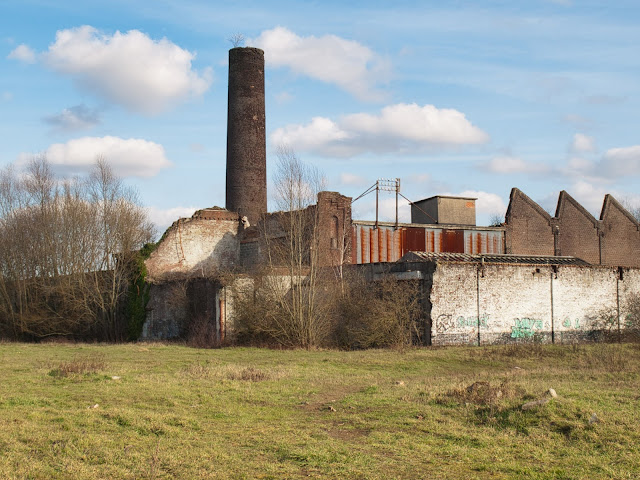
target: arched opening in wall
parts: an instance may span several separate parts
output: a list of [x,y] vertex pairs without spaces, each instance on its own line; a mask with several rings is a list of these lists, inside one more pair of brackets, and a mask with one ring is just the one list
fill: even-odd
[[332,218],[330,246],[335,249],[338,248],[338,237],[339,225],[339,221],[338,217],[334,215]]

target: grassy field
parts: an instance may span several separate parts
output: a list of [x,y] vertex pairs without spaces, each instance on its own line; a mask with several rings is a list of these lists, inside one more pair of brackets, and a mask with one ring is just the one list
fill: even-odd
[[[148,479],[165,478],[435,478],[640,479],[640,345],[609,345],[412,349],[404,351],[279,351],[237,348],[205,350],[163,344],[87,345],[0,343],[0,478]],[[541,398],[549,402],[525,411],[521,405]],[[548,388],[554,388],[559,398],[549,397]]]

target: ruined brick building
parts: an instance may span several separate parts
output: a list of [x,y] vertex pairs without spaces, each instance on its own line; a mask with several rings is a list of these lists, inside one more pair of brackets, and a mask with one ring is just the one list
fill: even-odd
[[[596,303],[618,309],[618,325],[626,300],[640,291],[640,227],[636,219],[610,195],[606,195],[599,221],[563,190],[559,197],[556,212],[553,217],[518,189],[513,188],[504,224],[490,227],[476,226],[474,198],[435,196],[413,203],[411,224],[352,220],[351,199],[336,192],[321,192],[309,212],[317,217],[314,234],[318,234],[319,266],[362,265],[375,277],[375,272],[390,271],[408,280],[424,283],[424,327],[428,344],[505,342],[539,335],[544,341],[586,339],[596,327]],[[264,53],[256,48],[232,48],[229,53],[229,71],[226,200],[225,208],[214,207],[197,211],[191,218],[177,220],[167,231],[146,263],[151,290],[143,338],[169,338],[182,336],[194,319],[212,325],[220,342],[232,332],[233,284],[242,281],[242,275],[264,262],[264,238],[285,235],[276,227],[278,217],[287,212],[267,213],[264,77]]]

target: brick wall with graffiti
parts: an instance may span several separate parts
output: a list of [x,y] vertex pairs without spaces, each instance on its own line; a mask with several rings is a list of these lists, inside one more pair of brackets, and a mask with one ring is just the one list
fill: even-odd
[[431,344],[436,345],[459,344],[491,344],[521,342],[567,343],[594,340],[608,331],[625,328],[625,302],[640,293],[640,270],[586,266],[486,265],[439,262],[433,274],[430,296]]

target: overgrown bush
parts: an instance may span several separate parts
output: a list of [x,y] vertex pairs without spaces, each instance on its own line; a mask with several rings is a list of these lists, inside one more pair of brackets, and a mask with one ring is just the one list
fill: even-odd
[[344,284],[344,291],[337,301],[337,327],[335,333],[335,341],[337,346],[350,349],[392,347],[399,348],[422,342],[424,328],[421,324],[420,287],[418,283],[398,280],[390,274],[383,276],[376,281],[368,282],[359,274],[355,273],[348,276]]
[[302,280],[289,286],[287,277],[264,276],[256,278],[253,287],[239,293],[236,302],[234,324],[237,342],[245,344],[296,347],[335,347],[349,349],[393,347],[399,348],[422,342],[423,330],[421,323],[419,285],[413,282],[400,281],[389,275],[372,282],[367,281],[358,273],[353,271],[338,279],[333,275],[323,275],[321,280],[316,282],[316,293],[305,297],[312,299],[306,306],[303,319],[292,314],[291,302],[298,289],[312,288]]
[[597,328],[602,332],[603,340],[608,341],[620,340],[621,341],[640,341],[640,294],[631,294],[620,306],[620,311],[615,307],[604,308],[597,313]]
[[336,280],[316,279],[313,286],[308,284],[305,277],[276,276],[272,275],[256,275],[252,283],[237,293],[234,308],[234,327],[236,339],[239,343],[256,345],[279,346],[288,348],[299,347],[305,348],[330,346],[335,320],[334,312]]

